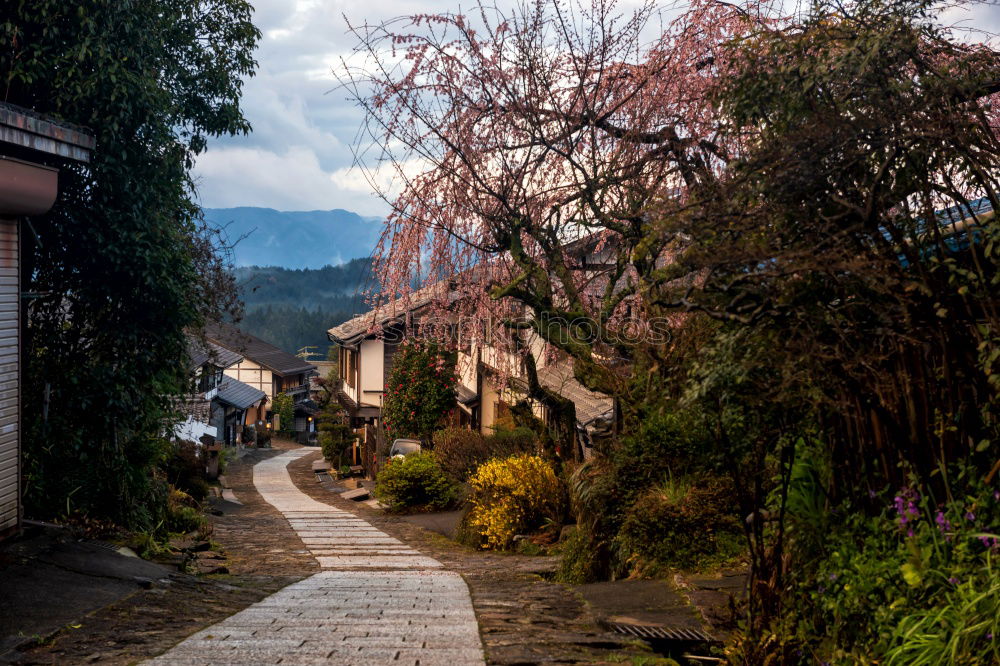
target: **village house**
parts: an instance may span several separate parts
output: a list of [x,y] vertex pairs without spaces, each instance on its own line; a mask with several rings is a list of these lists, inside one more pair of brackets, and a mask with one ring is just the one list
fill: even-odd
[[[209,341],[242,357],[240,361],[224,369],[223,374],[261,392],[266,396],[267,409],[255,413],[256,418],[253,422],[254,426],[294,431],[300,442],[305,443],[316,432],[314,418],[318,408],[310,397],[310,378],[318,372],[316,366],[267,342],[240,330],[231,324],[213,323],[206,327],[205,336]],[[284,393],[292,398],[294,410],[294,423],[281,425],[273,411],[274,396]]]
[[187,396],[182,407],[186,420],[175,429],[175,437],[198,442],[207,436],[228,446],[234,446],[242,441],[245,428],[263,422],[268,400],[265,393],[225,374],[225,370],[243,361],[243,357],[237,353],[210,342],[191,337],[189,341],[189,370],[191,374],[194,392]]
[[21,427],[20,375],[23,364],[21,341],[26,307],[33,294],[21,294],[21,284],[27,281],[23,273],[29,269],[22,260],[21,244],[35,242],[24,220],[47,212],[55,202],[58,194],[58,169],[51,164],[67,160],[87,163],[96,144],[93,136],[82,129],[38,115],[31,111],[0,102],[0,539],[19,531],[21,523],[20,439]]
[[428,315],[436,305],[447,302],[451,295],[447,283],[441,282],[418,290],[405,299],[390,302],[373,311],[353,318],[329,330],[328,337],[337,347],[339,360],[336,398],[348,413],[351,427],[360,435],[358,457],[370,473],[383,437],[381,426],[381,410],[386,380],[391,372],[393,359],[399,344],[408,335],[415,335],[419,329],[421,317]]
[[[509,420],[510,407],[526,398],[527,388],[522,361],[513,354],[474,336],[467,336],[450,311],[459,298],[450,281],[441,281],[417,290],[407,298],[395,300],[330,329],[327,336],[338,347],[340,384],[337,391],[338,399],[351,416],[351,425],[362,435],[363,461],[375,461],[383,435],[380,426],[382,399],[396,349],[404,338],[432,330],[436,336],[444,335],[457,349],[458,384],[456,388],[456,407],[452,420],[455,424],[489,434]],[[527,334],[525,344],[534,358],[540,384],[573,402],[576,408],[576,456],[589,457],[594,434],[608,430],[614,409],[613,398],[587,390],[574,378],[571,360],[549,349],[537,335]],[[578,270],[587,271],[589,277],[597,277],[611,266],[611,249],[592,236],[566,245],[567,250],[579,258]],[[543,405],[529,400],[535,415],[545,423],[554,418]],[[426,323],[433,318],[433,327]]]

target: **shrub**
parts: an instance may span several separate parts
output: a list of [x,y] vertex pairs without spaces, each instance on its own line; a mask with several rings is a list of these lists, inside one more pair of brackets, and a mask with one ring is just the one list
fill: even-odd
[[497,458],[504,458],[519,454],[534,454],[537,449],[537,434],[528,427],[518,427],[511,429],[499,429],[492,434],[486,437],[486,443],[490,453],[490,457]]
[[174,444],[170,455],[162,466],[169,484],[186,493],[199,502],[205,499],[209,491],[209,485],[205,477],[205,464],[200,452],[199,446],[194,442],[186,440]]
[[281,433],[286,436],[294,434],[294,405],[292,397],[284,393],[279,393],[273,397],[272,408],[272,413],[278,416],[279,425]]
[[660,482],[671,473],[679,473],[694,461],[705,461],[708,453],[703,428],[694,415],[684,411],[647,415],[637,426],[635,432],[623,437],[611,456],[616,468],[626,472],[620,475],[620,481],[632,489],[642,490]]
[[[661,405],[656,412],[637,415],[629,433],[574,471],[571,484],[574,513],[578,524],[585,528],[581,534],[592,540],[585,568],[595,581],[625,575],[633,566],[636,554],[618,537],[625,522],[633,512],[629,511],[644,493],[649,493],[674,471],[696,471],[703,474],[709,473],[713,466],[704,426],[698,415],[688,410],[665,411]],[[737,544],[727,544],[727,551],[738,548]],[[647,529],[634,523],[635,530]],[[648,528],[655,531],[655,525]]]
[[455,484],[445,473],[432,454],[428,452],[417,452],[401,458],[390,459],[385,466],[378,474],[374,491],[375,497],[387,505],[389,511],[396,512],[420,509],[443,509],[452,505],[457,499],[457,489]]
[[475,471],[478,466],[492,458],[505,458],[515,455],[535,452],[537,438],[534,432],[527,428],[503,429],[485,437],[476,431],[455,427],[451,427],[436,432],[433,439],[434,445],[433,452],[447,473],[453,478],[459,481],[466,481]]
[[319,441],[323,457],[332,464],[341,464],[357,437],[357,436],[345,422],[337,417],[329,417],[321,414],[319,428]]
[[[1000,581],[996,562],[1000,552],[1000,538],[994,527],[1000,523],[1000,490],[975,483],[962,493],[953,477],[953,500],[935,503],[925,489],[905,488],[885,500],[885,512],[867,517],[848,501],[834,506],[821,529],[825,539],[803,539],[801,533],[789,544],[797,561],[804,564],[788,572],[788,592],[774,642],[786,646],[786,653],[804,653],[831,664],[977,664],[1000,663]],[[746,631],[742,642],[737,636],[736,647],[746,649],[757,642],[755,636]]]
[[[318,439],[324,458],[332,464],[342,465],[345,454],[358,437],[350,427],[346,411],[341,407],[333,393],[328,391],[320,400],[320,410],[316,417],[319,434]],[[328,379],[326,384],[332,383]]]
[[556,580],[563,583],[572,584],[583,584],[598,581],[601,577],[601,567],[596,558],[595,553],[591,546],[592,538],[584,529],[577,527],[561,545],[561,557],[559,567],[556,573]]
[[696,482],[690,479],[669,480],[643,494],[625,513],[623,524],[613,543],[619,561],[629,568],[631,574],[648,575],[663,574],[668,568],[705,567],[729,559],[743,552],[743,534],[734,512],[732,486],[713,479]]
[[224,446],[218,453],[218,472],[220,475],[225,473],[235,454],[233,449]]
[[175,488],[170,490],[167,507],[166,525],[168,532],[183,533],[199,530],[205,525],[206,519],[199,509],[197,500],[184,492]]
[[465,481],[475,470],[479,465],[490,457],[486,439],[478,432],[464,428],[452,427],[435,432],[433,438],[433,453],[446,473],[453,478],[460,481]]
[[469,480],[471,492],[469,510],[465,518],[464,532],[471,545],[491,549],[505,549],[510,547],[515,535],[529,532],[540,527],[548,519],[556,523],[562,518],[564,503],[564,488],[550,465],[538,456],[524,454],[502,459],[493,459],[483,463]]
[[382,409],[383,421],[388,438],[413,437],[428,441],[437,427],[455,404],[455,386],[457,382],[453,357],[437,344],[427,341],[407,338],[399,347],[393,359],[392,369],[385,383],[384,403]]

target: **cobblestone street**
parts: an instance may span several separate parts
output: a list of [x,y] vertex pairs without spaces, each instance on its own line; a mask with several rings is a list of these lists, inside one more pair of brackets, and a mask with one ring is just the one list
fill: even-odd
[[263,499],[283,514],[323,570],[194,635],[152,662],[156,664],[379,664],[482,664],[484,659],[476,620],[467,586],[459,574],[443,570],[442,564],[346,511],[311,498],[294,486],[286,466],[309,453],[306,449],[292,450],[255,465],[252,482]]

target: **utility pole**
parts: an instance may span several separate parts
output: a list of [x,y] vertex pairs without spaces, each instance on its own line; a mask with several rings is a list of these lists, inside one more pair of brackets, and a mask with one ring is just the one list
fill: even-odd
[[312,346],[305,346],[299,349],[295,356],[303,359],[307,361],[311,360],[311,357],[320,357],[323,355],[316,351],[319,347],[314,345]]

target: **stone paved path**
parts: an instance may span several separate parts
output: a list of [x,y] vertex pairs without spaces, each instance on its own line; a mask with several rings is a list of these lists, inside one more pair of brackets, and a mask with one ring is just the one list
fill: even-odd
[[418,666],[484,664],[477,623],[467,586],[459,574],[443,570],[442,564],[379,530],[353,514],[308,497],[294,486],[286,468],[289,463],[311,452],[307,449],[293,450],[255,465],[253,483],[263,498],[282,513],[323,570],[194,635],[150,663],[200,666],[214,664],[406,664]]

